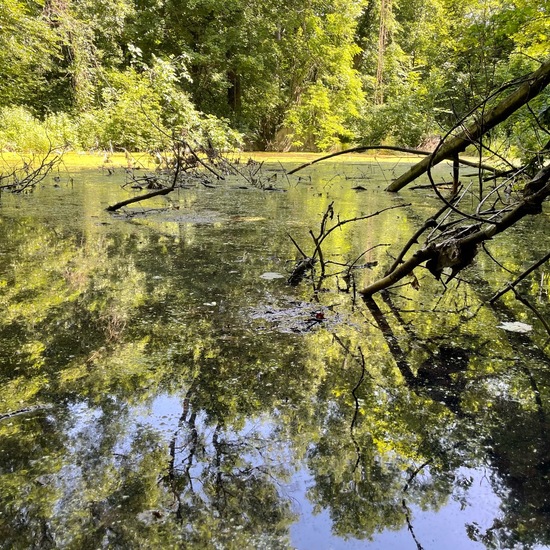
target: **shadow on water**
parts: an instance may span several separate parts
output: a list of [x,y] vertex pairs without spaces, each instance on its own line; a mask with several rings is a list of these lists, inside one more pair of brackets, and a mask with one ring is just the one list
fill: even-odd
[[[513,301],[491,308],[482,301],[503,282],[489,279],[482,260],[470,271],[471,282],[456,282],[446,293],[427,277],[393,295],[354,305],[341,289],[341,275],[328,276],[323,287],[305,281],[294,287],[285,284],[297,257],[288,233],[303,244],[332,200],[341,219],[362,216],[405,201],[379,191],[386,184],[380,164],[364,162],[360,169],[369,175],[369,187],[360,193],[353,189],[353,175],[335,164],[313,170],[311,180],[291,180],[284,194],[237,188],[193,189],[133,210],[134,215],[107,216],[103,208],[123,196],[113,181],[83,173],[72,188],[45,187],[26,197],[2,196],[0,207],[0,300],[2,304],[0,374],[0,548],[434,548],[502,548],[540,548],[550,544],[550,440],[548,436],[549,364],[543,336],[505,332],[499,323],[518,318],[532,322]],[[389,252],[378,244],[406,237],[417,217],[438,207],[429,197],[417,197],[413,205],[334,232],[326,251],[336,266],[353,260],[369,249],[357,278],[373,278]],[[517,234],[510,243],[500,243],[499,256],[512,270],[517,266]],[[543,285],[538,290],[543,309],[548,304]]]

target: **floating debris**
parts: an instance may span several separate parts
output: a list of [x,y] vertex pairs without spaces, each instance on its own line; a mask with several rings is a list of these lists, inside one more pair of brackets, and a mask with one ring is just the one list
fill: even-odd
[[344,322],[343,318],[338,314],[334,312],[331,306],[323,306],[317,303],[305,302],[297,301],[289,299],[287,303],[276,306],[273,304],[268,304],[252,309],[249,314],[252,319],[265,321],[270,328],[264,327],[268,330],[275,330],[282,333],[306,333],[321,328],[333,329]]
[[261,275],[260,274],[260,278],[267,280],[273,280],[278,279],[285,278],[285,275],[275,272],[266,272]]
[[509,332],[523,333],[527,333],[531,331],[533,327],[528,324],[520,322],[503,322],[496,328],[500,328]]

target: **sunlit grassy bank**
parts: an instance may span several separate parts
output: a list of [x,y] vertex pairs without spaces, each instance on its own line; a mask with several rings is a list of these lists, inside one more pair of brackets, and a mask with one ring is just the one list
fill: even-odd
[[[156,167],[155,159],[146,153],[100,152],[71,152],[63,154],[59,169],[75,170],[90,169],[104,169],[108,167],[120,168],[139,167],[146,169],[152,169]],[[250,159],[260,162],[273,163],[279,162],[283,163],[300,164],[310,162],[322,158],[327,153],[310,153],[292,152],[288,153],[268,152],[247,152],[235,151],[225,155],[230,160],[245,163]],[[368,153],[353,153],[337,156],[333,162],[345,163],[371,161],[375,158],[381,162],[395,162],[399,159],[408,160],[414,160],[422,158],[421,156],[407,155],[390,153],[386,151],[380,152],[369,151]],[[23,163],[31,164],[39,164],[44,155],[27,153],[1,153],[0,172]]]

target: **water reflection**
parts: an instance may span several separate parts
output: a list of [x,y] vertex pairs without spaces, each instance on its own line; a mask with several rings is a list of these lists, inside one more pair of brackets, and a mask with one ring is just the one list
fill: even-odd
[[[381,194],[376,187],[358,194],[339,167],[316,168],[312,182],[293,182],[283,194],[233,188],[188,190],[171,199],[170,211],[162,201],[142,208],[140,216],[108,216],[102,209],[122,196],[113,181],[85,175],[69,189],[42,188],[30,197],[2,197],[0,232],[0,335],[4,346],[0,359],[0,544],[2,548],[218,548],[365,548],[441,548],[453,534],[453,548],[534,547],[549,544],[548,360],[543,343],[496,329],[503,318],[516,319],[523,313],[512,302],[497,311],[479,304],[492,288],[462,283],[442,297],[438,283],[421,277],[419,290],[408,286],[389,299],[352,308],[349,295],[336,292],[339,280],[327,279],[322,293],[305,283],[289,288],[283,279],[262,279],[265,272],[289,273],[296,253],[287,233],[304,243],[331,201],[344,219],[366,214],[405,200]],[[415,218],[436,205],[425,199],[419,210],[407,209],[334,232],[329,249],[334,261],[352,259],[372,247],[364,262],[384,264],[387,250],[373,246],[414,228]],[[510,269],[517,260],[515,245],[498,244],[500,256]],[[484,267],[481,261],[470,277],[475,280]],[[361,275],[375,278],[377,266]]]

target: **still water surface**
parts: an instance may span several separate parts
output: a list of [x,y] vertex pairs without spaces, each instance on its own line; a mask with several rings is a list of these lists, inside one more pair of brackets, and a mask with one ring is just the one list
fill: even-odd
[[[318,232],[323,213],[334,200],[335,222],[399,206],[370,219],[335,230],[323,247],[329,274],[343,270],[339,264],[356,261],[355,280],[358,288],[380,275],[398,251],[400,244],[437,206],[430,192],[407,190],[396,196],[383,193],[384,183],[407,165],[361,161],[315,166],[288,180],[274,164],[278,191],[263,191],[232,180],[213,188],[193,187],[111,216],[104,208],[127,197],[123,172],[110,178],[98,172],[80,172],[22,196],[3,194],[0,199],[0,335],[0,548],[176,548],[421,549],[546,548],[550,543],[550,374],[545,331],[533,314],[507,296],[495,310],[481,303],[512,277],[481,254],[460,284],[451,284],[448,291],[420,270],[417,283],[401,288],[389,302],[376,298],[385,317],[382,325],[353,295],[341,272],[316,289],[308,280],[293,288],[285,282],[298,255],[289,233],[307,255],[314,251],[309,231]],[[538,255],[526,236],[545,220],[533,220],[488,247],[501,264],[516,274]],[[548,285],[544,269],[524,283],[542,311],[548,306]],[[520,321],[534,326],[528,335],[501,329],[504,321]]]

